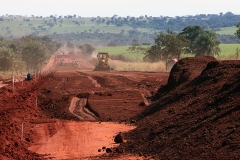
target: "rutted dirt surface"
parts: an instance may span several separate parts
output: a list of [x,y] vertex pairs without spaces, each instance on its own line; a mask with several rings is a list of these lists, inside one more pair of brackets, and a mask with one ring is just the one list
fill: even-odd
[[[87,69],[92,67],[90,62],[80,64],[78,68],[69,64],[54,67],[56,71],[43,76],[37,81],[25,82],[23,87],[20,82],[15,84],[14,91],[10,85],[0,88],[0,114],[1,124],[0,137],[1,141],[0,148],[0,159],[131,159],[239,159],[240,140],[239,133],[240,122],[239,115],[239,89],[240,65],[239,61],[218,61],[211,57],[201,57],[199,58],[186,58],[179,61],[173,68],[170,73],[138,72],[122,72],[118,71],[104,72],[98,72]],[[115,135],[120,132],[121,131],[125,141],[119,146],[113,140]],[[22,127],[23,126],[23,137],[21,141]]]
[[90,112],[86,107],[87,102],[87,98],[81,98],[73,97],[69,108],[70,112],[80,119],[80,120],[91,121],[96,121],[97,119],[97,117],[93,114],[95,113]]

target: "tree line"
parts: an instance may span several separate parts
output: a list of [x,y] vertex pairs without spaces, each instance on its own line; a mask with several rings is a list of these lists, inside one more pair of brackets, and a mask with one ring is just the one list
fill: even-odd
[[[172,32],[169,28],[166,32],[160,32],[154,40],[154,44],[147,48],[143,47],[135,38],[133,41],[132,46],[127,49],[131,52],[136,55],[136,61],[140,54],[144,54],[143,60],[149,62],[167,61],[167,59],[171,59],[175,58],[179,60],[182,54],[192,54],[195,56],[219,56],[220,51],[219,44],[221,43],[217,38],[216,33],[211,30],[205,30],[200,26],[187,26],[179,33]],[[235,35],[240,39],[240,24],[239,22]],[[238,58],[239,51],[237,47],[236,51],[236,55]]]
[[111,24],[118,26],[120,26],[127,25],[133,27],[134,29],[141,28],[151,28],[155,30],[165,30],[170,29],[174,31],[180,31],[187,26],[194,25],[198,25],[205,29],[215,29],[225,27],[236,26],[237,23],[240,22],[240,15],[233,14],[232,12],[222,13],[222,12],[218,14],[201,14],[193,16],[192,15],[182,16],[171,17],[167,16],[152,17],[147,15],[138,17],[131,17],[129,16],[125,17],[121,17],[117,15],[114,15],[110,18],[106,18],[98,16],[97,18],[92,17],[92,22],[96,22],[98,25],[104,22],[107,26]]
[[[28,33],[35,36],[47,35],[53,38],[58,41],[67,42],[71,41],[71,42],[75,43],[79,41],[83,42],[93,43],[93,45],[102,45],[107,46],[110,42],[114,42],[120,45],[130,45],[133,39],[138,39],[143,43],[154,44],[153,38],[159,30],[165,31],[165,30],[169,29],[175,32],[179,32],[187,26],[194,26],[198,25],[205,29],[216,31],[220,30],[219,28],[223,27],[236,26],[240,21],[240,15],[236,15],[231,12],[224,13],[212,14],[203,14],[192,16],[188,15],[188,16],[165,17],[161,16],[157,17],[148,16],[148,15],[137,17],[122,17],[115,15],[111,17],[101,17],[99,16],[91,18],[91,22],[95,25],[107,25],[105,26],[113,25],[117,27],[124,26],[129,26],[134,28],[130,30],[126,30],[122,29],[119,33],[109,33],[98,29],[93,27],[80,32],[65,33],[61,34],[56,32],[51,32],[54,34],[50,34],[50,31],[55,30],[54,26],[57,27],[62,27],[63,22],[67,19],[71,23],[80,27],[85,25],[85,18],[75,15],[62,16],[56,17],[52,15],[47,18],[40,16],[43,22],[37,26],[32,26],[31,22],[27,26],[31,29],[32,33]],[[219,35],[218,33],[217,37],[221,42],[226,44],[235,43],[239,43],[239,39],[233,35]],[[5,36],[10,38],[14,38],[12,26],[8,26],[1,29],[5,31]],[[2,17],[0,20],[5,21],[10,20],[11,17]],[[138,30],[144,28],[149,29],[145,33]],[[31,20],[28,18],[23,18],[24,21],[28,22]]]
[[0,39],[0,71],[13,71],[17,73],[25,71],[31,71],[35,70],[40,71],[42,68],[44,63],[48,60],[50,56],[62,46],[62,44],[58,42],[47,36],[40,37],[32,36],[25,36],[21,38],[10,39],[6,39],[2,37]]
[[[121,26],[127,25],[133,27],[134,29],[141,28],[151,28],[155,30],[165,30],[170,29],[174,31],[180,31],[187,26],[196,25],[198,25],[205,29],[214,29],[226,27],[235,26],[240,22],[240,15],[237,15],[231,12],[228,12],[224,13],[222,12],[218,14],[200,14],[194,15],[178,16],[174,17],[164,16],[155,17],[146,15],[137,17],[130,17],[132,16],[123,17],[116,15],[116,14],[111,17],[99,17],[101,16],[93,17],[91,18],[91,22],[95,22],[98,25],[102,24],[106,24],[108,26],[112,24],[112,25]],[[78,25],[84,25],[84,18],[80,16],[76,16],[76,14],[72,15],[71,15],[55,17],[51,14],[50,18],[58,19],[62,21],[62,19],[74,19],[72,18],[76,19],[72,22]],[[76,20],[79,19],[79,21]]]

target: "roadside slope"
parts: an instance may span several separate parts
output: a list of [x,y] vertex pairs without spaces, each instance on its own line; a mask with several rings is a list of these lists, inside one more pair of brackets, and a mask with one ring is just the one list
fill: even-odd
[[[169,79],[168,84],[159,89],[158,100],[152,104],[144,111],[134,118],[138,124],[136,129],[128,133],[129,139],[127,143],[123,144],[119,147],[120,151],[124,150],[131,153],[137,153],[145,155],[151,154],[156,159],[209,159],[239,159],[240,141],[240,121],[239,117],[240,111],[239,101],[240,91],[240,61],[223,61],[209,60],[209,57],[203,57],[199,58],[189,58],[183,59],[176,64],[172,70]],[[202,66],[201,69],[193,70],[198,66]],[[172,83],[174,79],[174,84]]]

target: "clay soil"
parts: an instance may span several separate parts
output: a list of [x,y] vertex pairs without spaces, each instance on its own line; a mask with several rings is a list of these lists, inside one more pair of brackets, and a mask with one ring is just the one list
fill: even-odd
[[[239,136],[240,119],[239,114],[239,89],[240,65],[239,61],[218,61],[212,57],[186,58],[179,61],[172,69],[170,73],[164,72],[122,72],[118,71],[102,72],[91,71],[95,67],[91,61],[79,59],[80,65],[75,67],[69,63],[60,66],[56,63],[59,59],[55,57],[56,62],[50,61],[55,71],[42,75],[39,79],[31,81],[24,81],[24,85],[20,82],[16,83],[14,90],[11,84],[0,88],[0,137],[1,141],[0,148],[0,159],[240,159],[239,152],[240,147]],[[115,135],[123,131],[124,142],[119,145],[113,141]],[[108,147],[112,153],[106,153]]]

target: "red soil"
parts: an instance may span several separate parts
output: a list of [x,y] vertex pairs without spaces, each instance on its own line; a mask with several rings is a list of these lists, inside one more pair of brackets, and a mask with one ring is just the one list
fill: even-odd
[[137,128],[128,134],[130,140],[126,143],[121,145],[119,150],[124,150],[131,153],[137,153],[145,155],[151,155],[157,159],[240,159],[239,149],[240,151],[240,120],[239,116],[240,112],[240,108],[239,104],[240,98],[240,61],[217,61],[210,57],[201,57],[199,58],[188,58],[180,60],[173,68],[169,77],[168,84],[160,88],[157,95],[158,99],[153,103],[143,112],[134,118],[137,122]]
[[[120,123],[123,122],[127,124],[136,124],[137,128],[124,135],[127,141],[118,147],[113,149],[113,153],[104,155],[97,159],[111,159],[115,158],[126,159],[125,153],[132,153],[147,157],[151,156],[154,159],[240,159],[239,151],[240,120],[239,115],[240,65],[240,61],[217,61],[211,57],[202,57],[198,58],[186,58],[179,61],[172,69],[170,75],[166,73],[128,72],[120,72],[116,71],[110,72],[77,71],[69,65],[64,67],[73,71],[63,71],[64,66],[59,66],[58,71],[50,74],[37,81],[24,81],[24,87],[20,82],[15,84],[14,91],[11,84],[0,89],[0,141],[0,159],[43,159],[43,155],[39,155],[26,149],[38,143],[38,136],[33,127],[37,124],[45,124],[54,125],[54,123],[68,120],[78,122],[78,118],[71,113],[68,108],[71,101],[72,97],[88,98],[87,107],[99,118],[95,121],[112,121]],[[58,132],[56,127],[54,131],[50,126],[47,130],[52,137]],[[21,128],[23,122],[24,128],[24,136],[21,141]],[[66,136],[65,140],[71,138]],[[36,97],[38,102],[36,107]],[[149,107],[145,103],[150,103]]]

